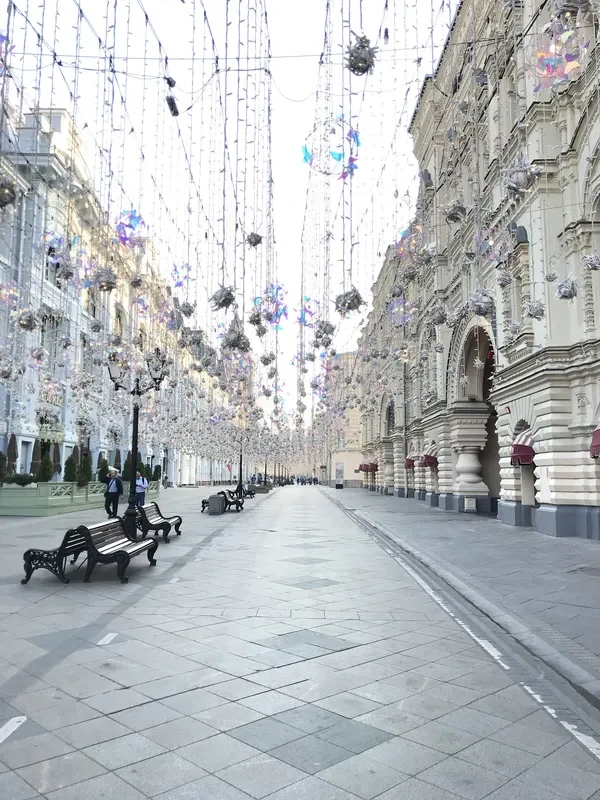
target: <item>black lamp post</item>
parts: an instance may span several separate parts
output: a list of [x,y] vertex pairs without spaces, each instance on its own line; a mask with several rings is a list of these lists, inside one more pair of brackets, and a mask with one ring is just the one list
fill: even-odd
[[109,375],[116,390],[123,389],[133,396],[133,410],[130,477],[129,488],[128,506],[123,516],[124,525],[127,533],[133,540],[137,538],[136,477],[138,458],[139,398],[153,389],[158,390],[166,374],[166,356],[157,348],[145,358],[151,382],[142,385],[139,375],[135,377],[132,384],[128,386],[122,383],[125,376],[125,371],[114,355],[109,357],[108,362]]
[[241,441],[240,442],[239,467],[239,478],[237,486],[235,492],[238,497],[242,500],[244,493],[242,472],[243,466],[243,445]]

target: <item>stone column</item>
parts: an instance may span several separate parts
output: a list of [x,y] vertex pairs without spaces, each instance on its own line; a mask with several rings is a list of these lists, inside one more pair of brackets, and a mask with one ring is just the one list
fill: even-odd
[[380,471],[382,471],[380,491],[384,494],[394,494],[394,447],[391,438],[384,438],[381,443],[381,447],[380,451],[382,455],[383,463],[380,463]]
[[452,409],[452,428],[451,437],[453,449],[457,455],[453,485],[453,503],[455,510],[486,514],[490,512],[491,506],[488,488],[481,478],[480,452],[484,448],[487,436],[486,427],[489,411],[487,404],[478,402],[456,403]]
[[427,491],[426,484],[426,474],[429,469],[420,465],[420,457],[415,460],[414,472],[415,488],[415,498],[419,500],[425,500]]
[[403,432],[397,431],[391,437],[393,449],[394,469],[394,494],[399,497],[406,497],[406,484],[404,463],[405,459],[405,444]]

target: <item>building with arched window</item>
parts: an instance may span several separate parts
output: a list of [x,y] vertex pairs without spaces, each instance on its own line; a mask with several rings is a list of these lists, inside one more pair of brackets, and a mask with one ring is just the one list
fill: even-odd
[[[462,1],[436,73],[425,81],[410,127],[421,177],[414,219],[398,243],[390,247],[374,289],[374,301],[359,342],[363,462],[377,462],[377,470],[364,473],[365,488],[415,498],[441,509],[493,515],[509,525],[530,525],[549,535],[600,538],[600,70],[597,65],[598,19],[589,8],[575,17],[550,17],[554,4],[533,0],[511,3]],[[531,66],[531,41],[563,24],[580,44],[581,65],[552,87]]]

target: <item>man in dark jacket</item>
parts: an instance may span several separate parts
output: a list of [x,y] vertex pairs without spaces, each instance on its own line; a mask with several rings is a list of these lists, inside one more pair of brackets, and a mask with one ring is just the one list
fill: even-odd
[[105,508],[109,519],[117,517],[119,498],[123,493],[123,485],[117,471],[114,467],[110,467],[108,475],[103,480],[107,485],[107,489],[105,493]]

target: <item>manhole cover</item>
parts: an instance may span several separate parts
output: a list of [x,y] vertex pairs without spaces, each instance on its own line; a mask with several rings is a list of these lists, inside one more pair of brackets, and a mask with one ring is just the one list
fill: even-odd
[[570,573],[581,574],[594,577],[600,577],[600,567],[580,567],[569,571]]

